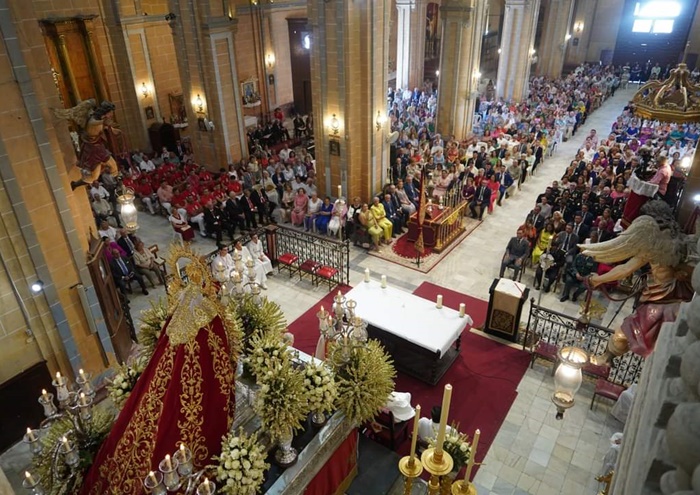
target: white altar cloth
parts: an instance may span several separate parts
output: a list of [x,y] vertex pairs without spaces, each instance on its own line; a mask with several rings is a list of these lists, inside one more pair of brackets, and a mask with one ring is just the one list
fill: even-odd
[[439,351],[443,357],[468,324],[474,324],[469,314],[463,318],[459,318],[459,312],[444,306],[440,309],[436,308],[436,302],[427,300],[404,291],[388,286],[383,290],[379,282],[372,281],[368,283],[362,282],[346,294],[346,298],[357,301],[356,314],[370,324],[433,352]]

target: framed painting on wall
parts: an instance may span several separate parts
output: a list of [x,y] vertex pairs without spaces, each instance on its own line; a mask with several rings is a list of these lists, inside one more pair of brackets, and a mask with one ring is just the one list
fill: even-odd
[[153,106],[148,106],[144,109],[145,111],[145,115],[147,120],[151,120],[155,118],[154,110]]

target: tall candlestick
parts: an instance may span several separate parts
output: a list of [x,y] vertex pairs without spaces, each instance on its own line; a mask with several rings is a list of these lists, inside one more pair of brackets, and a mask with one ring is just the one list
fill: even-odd
[[410,459],[409,463],[412,467],[414,463],[418,433],[418,426],[420,418],[421,412],[421,406],[416,404],[415,410],[414,423],[412,440],[410,454]]
[[463,318],[465,316],[466,312],[466,306],[464,303],[460,303],[459,308],[459,314],[460,318]]
[[25,477],[27,481],[27,483],[33,486],[36,485],[36,482],[30,472],[26,471],[25,472]]
[[466,471],[464,481],[467,483],[469,483],[473,466],[474,465],[477,449],[480,436],[480,429],[476,429],[473,441],[471,448],[471,452]]
[[31,428],[28,427],[27,430],[27,438],[31,441],[33,442],[36,441],[36,437],[34,433]]
[[443,306],[443,296],[441,295],[437,295],[436,303],[436,307],[440,310]]
[[368,283],[369,281],[370,283],[370,272],[369,268],[366,268],[364,272],[364,282]]
[[443,445],[445,437],[450,404],[451,400],[452,388],[451,384],[445,384],[444,390],[441,414],[439,427],[435,450],[437,455],[441,456],[443,451]]
[[387,286],[387,280],[386,275],[382,275],[381,278],[381,286],[382,288],[386,288]]

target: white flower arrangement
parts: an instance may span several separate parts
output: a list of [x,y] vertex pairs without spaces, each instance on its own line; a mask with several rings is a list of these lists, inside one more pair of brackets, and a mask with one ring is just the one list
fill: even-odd
[[332,411],[335,400],[337,396],[337,389],[334,377],[330,370],[321,362],[313,361],[315,362],[308,363],[304,371],[304,384],[308,398],[310,411],[324,413]]
[[[454,468],[458,470],[462,467],[468,464],[472,451],[467,435],[459,432],[457,424],[453,424],[450,428],[447,429],[443,445],[443,449],[450,454],[454,462]],[[431,447],[434,447],[435,438],[430,441]]]
[[218,461],[216,468],[216,477],[221,486],[218,492],[233,495],[255,495],[263,484],[265,471],[270,467],[265,461],[266,453],[264,448],[258,441],[257,432],[249,437],[241,428],[237,435],[229,434],[223,437],[220,457],[215,455],[214,460]]
[[255,334],[251,339],[251,351],[246,359],[246,363],[252,374],[260,381],[267,375],[270,370],[275,368],[274,364],[284,361],[289,361],[291,356],[286,345],[278,335],[269,333],[263,334]]
[[121,409],[134,387],[138,379],[145,368],[147,361],[143,359],[138,359],[132,363],[120,365],[116,373],[109,381],[107,387],[110,396],[115,406],[119,409]]

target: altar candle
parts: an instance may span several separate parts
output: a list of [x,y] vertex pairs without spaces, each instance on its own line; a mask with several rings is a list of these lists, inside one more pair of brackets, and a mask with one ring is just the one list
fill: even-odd
[[381,278],[381,286],[382,288],[386,288],[387,286],[387,280],[386,275],[382,275]]
[[79,375],[82,380],[85,381],[86,379],[85,373],[83,369],[79,369]]
[[369,268],[366,268],[364,272],[364,282],[368,283],[369,281],[370,283],[370,272]]
[[205,477],[203,484],[205,489],[205,493],[207,494],[211,494],[211,490],[210,486],[211,484],[208,478]]
[[87,406],[87,400],[85,394],[81,392],[80,395],[80,405],[85,406]]
[[443,307],[443,296],[441,295],[437,295],[436,306],[439,310],[440,309]]
[[441,455],[443,451],[443,445],[446,432],[447,421],[448,417],[452,391],[452,386],[449,384],[445,384],[444,390],[441,415],[435,451]]
[[25,477],[28,485],[29,484],[30,486],[34,486],[37,484],[30,472],[26,471],[25,472]]
[[472,444],[471,453],[468,463],[467,469],[465,475],[464,481],[468,484],[470,479],[472,470],[475,460],[477,449],[478,444],[480,436],[480,431],[478,428],[475,432],[474,439]]
[[459,314],[460,318],[463,318],[465,316],[466,312],[466,307],[465,303],[460,303],[459,308]]
[[411,445],[409,466],[412,467],[415,461],[414,460],[415,456],[418,433],[418,427],[421,411],[421,406],[416,404],[415,410],[414,423],[412,441]]
[[154,471],[150,471],[148,476],[154,486],[160,485],[155,475],[155,473]]
[[337,196],[339,199],[342,195],[342,185],[338,185],[337,188]]
[[165,461],[166,467],[168,471],[172,471],[172,465],[171,458],[169,454],[166,454],[165,457]]
[[56,382],[58,386],[61,386],[65,383],[63,383],[64,380],[60,372],[56,372]]
[[36,441],[36,438],[31,428],[28,427],[27,430],[27,436],[29,440],[33,442]]
[[42,398],[44,402],[48,402],[49,400],[48,394],[47,391],[48,390],[42,389]]
[[65,451],[69,451],[71,450],[71,446],[66,436],[63,436],[61,439]]

